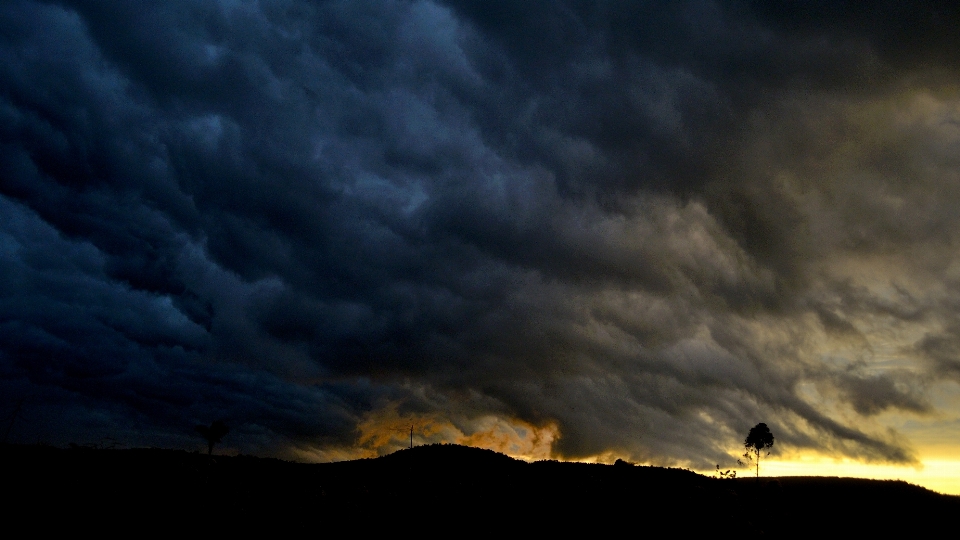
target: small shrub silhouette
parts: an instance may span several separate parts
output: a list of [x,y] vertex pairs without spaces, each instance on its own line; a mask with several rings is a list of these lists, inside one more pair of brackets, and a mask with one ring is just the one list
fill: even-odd
[[229,429],[224,422],[218,420],[213,422],[210,426],[197,425],[194,430],[201,434],[208,443],[208,455],[211,455],[215,444],[219,443],[224,436],[229,433]]
[[729,469],[725,471],[721,470],[719,463],[716,466],[716,474],[717,478],[726,479],[731,479],[736,478],[736,471]]

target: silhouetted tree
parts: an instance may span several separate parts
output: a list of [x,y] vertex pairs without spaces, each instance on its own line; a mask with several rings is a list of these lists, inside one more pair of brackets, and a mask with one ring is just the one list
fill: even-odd
[[774,437],[765,423],[759,423],[750,430],[744,442],[744,445],[747,451],[744,455],[747,459],[752,459],[755,455],[756,463],[756,471],[757,479],[759,476],[759,463],[762,450],[771,448],[774,444]]
[[224,436],[229,432],[229,429],[224,422],[218,420],[213,422],[210,426],[196,425],[195,430],[203,436],[208,441],[208,455],[211,455],[215,444],[219,443]]

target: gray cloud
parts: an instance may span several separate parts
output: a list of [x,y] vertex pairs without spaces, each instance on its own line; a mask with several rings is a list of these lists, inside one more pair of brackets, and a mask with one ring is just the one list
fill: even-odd
[[[137,444],[187,445],[193,424],[223,417],[234,423],[250,451],[283,455],[290,448],[350,448],[362,420],[391,405],[404,414],[445,415],[462,427],[487,414],[558,429],[557,455],[581,457],[611,452],[656,462],[707,465],[724,460],[754,423],[765,420],[786,445],[875,460],[912,461],[909,443],[874,419],[886,410],[925,415],[933,409],[924,395],[934,372],[958,373],[946,352],[957,349],[947,297],[956,298],[949,248],[955,243],[957,112],[949,86],[954,36],[919,5],[893,34],[887,20],[850,6],[818,11],[789,3],[777,9],[750,3],[622,4],[391,1],[218,3],[22,2],[0,7],[0,197],[3,279],[0,361],[10,400],[29,395],[34,412],[18,437],[67,441],[83,437],[75,425]],[[891,357],[876,344],[888,338],[904,345]]]

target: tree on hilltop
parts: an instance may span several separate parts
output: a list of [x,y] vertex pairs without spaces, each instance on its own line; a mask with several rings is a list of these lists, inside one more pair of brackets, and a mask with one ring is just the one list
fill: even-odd
[[205,438],[208,443],[208,455],[211,455],[215,444],[219,443],[224,436],[229,432],[229,429],[224,422],[218,420],[213,422],[210,426],[198,425],[194,429]]
[[748,459],[756,458],[756,476],[759,477],[759,464],[762,451],[771,448],[774,444],[774,437],[765,423],[759,423],[750,430],[744,442],[744,446],[746,450],[744,457]]

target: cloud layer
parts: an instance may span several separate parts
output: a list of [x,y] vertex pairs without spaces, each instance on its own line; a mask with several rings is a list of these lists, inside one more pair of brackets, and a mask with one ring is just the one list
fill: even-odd
[[6,412],[17,410],[10,439],[88,442],[110,437],[128,444],[191,446],[193,425],[223,418],[233,427],[233,444],[245,452],[327,457],[404,444],[398,425],[419,424],[421,440],[481,441],[522,454],[577,458],[605,455],[704,467],[730,460],[750,426],[766,421],[782,447],[905,464],[917,459],[908,439],[884,422],[885,415],[949,415],[930,400],[931,386],[960,378],[960,262],[957,258],[960,192],[960,101],[956,91],[957,13],[901,3],[869,12],[857,4],[653,3],[356,1],[40,2],[17,0],[0,5],[0,371]]

